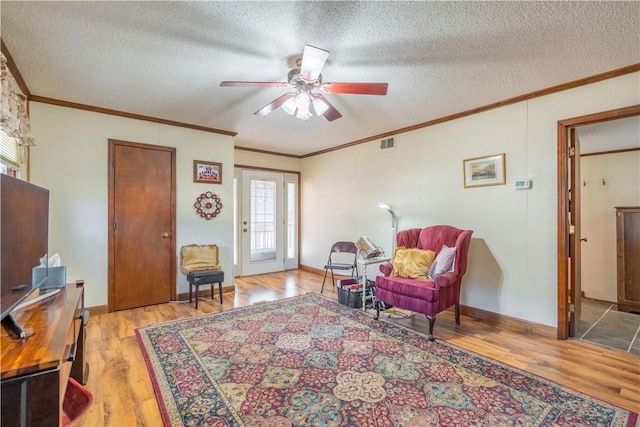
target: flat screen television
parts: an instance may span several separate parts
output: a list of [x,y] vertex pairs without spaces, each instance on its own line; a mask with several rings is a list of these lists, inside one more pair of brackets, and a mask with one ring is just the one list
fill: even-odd
[[40,259],[47,260],[48,244],[49,191],[45,189],[21,180],[0,173],[0,301],[2,326],[6,329],[8,333],[15,336],[24,337],[24,331],[11,315],[12,310],[30,294],[41,286],[47,279],[46,268],[37,275],[33,275],[33,268],[40,266]]

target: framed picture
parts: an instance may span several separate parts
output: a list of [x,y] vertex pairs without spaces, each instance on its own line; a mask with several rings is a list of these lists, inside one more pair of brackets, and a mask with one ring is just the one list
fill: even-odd
[[222,164],[220,163],[202,161],[198,160],[194,160],[193,165],[193,182],[203,183],[220,184],[222,183]]
[[503,185],[506,183],[505,176],[505,153],[468,159],[463,160],[464,188],[473,187],[499,185]]

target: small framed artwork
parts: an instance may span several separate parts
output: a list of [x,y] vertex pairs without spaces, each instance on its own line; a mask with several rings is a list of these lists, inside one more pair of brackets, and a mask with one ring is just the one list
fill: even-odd
[[193,160],[193,181],[199,183],[222,184],[222,164],[220,163],[202,161],[198,160]]
[[463,160],[464,188],[496,185],[503,185],[506,183],[505,176],[505,153],[495,155],[473,158]]

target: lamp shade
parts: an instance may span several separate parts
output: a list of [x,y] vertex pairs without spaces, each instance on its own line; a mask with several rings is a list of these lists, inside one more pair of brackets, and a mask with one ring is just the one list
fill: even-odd
[[295,113],[297,107],[296,106],[295,99],[291,96],[282,106],[282,108],[287,114],[292,115]]
[[313,105],[317,115],[319,116],[324,114],[329,108],[329,107],[326,102],[321,99],[317,97],[314,97],[313,101]]

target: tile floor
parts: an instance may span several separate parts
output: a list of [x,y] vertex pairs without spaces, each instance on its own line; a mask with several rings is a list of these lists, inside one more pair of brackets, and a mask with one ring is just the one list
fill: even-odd
[[581,317],[578,323],[578,329],[576,333],[576,338],[602,345],[608,347],[617,349],[640,356],[640,314],[636,314],[617,311],[617,305],[606,302],[587,299],[583,299],[581,305]]

